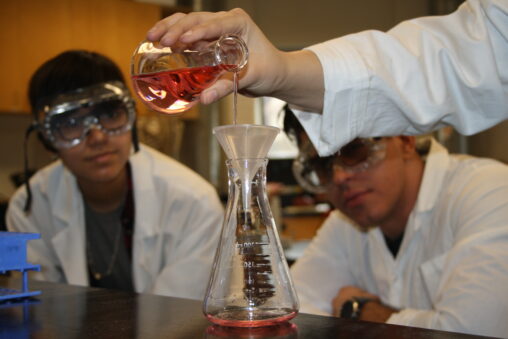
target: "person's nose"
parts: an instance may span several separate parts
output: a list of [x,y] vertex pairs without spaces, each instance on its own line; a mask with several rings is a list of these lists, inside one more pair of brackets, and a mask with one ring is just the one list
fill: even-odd
[[91,146],[101,145],[102,144],[106,142],[108,138],[108,135],[98,126],[92,125],[94,126],[90,126],[90,128],[87,134],[87,143]]
[[334,165],[332,169],[332,180],[334,184],[342,185],[348,182],[354,175],[354,173],[350,171],[345,170],[342,166]]

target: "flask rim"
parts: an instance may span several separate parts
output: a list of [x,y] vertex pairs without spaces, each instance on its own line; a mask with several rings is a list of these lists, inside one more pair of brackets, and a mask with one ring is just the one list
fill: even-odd
[[[239,36],[232,34],[227,34],[223,35],[215,42],[214,51],[215,58],[217,65],[220,65],[224,70],[232,72],[237,72],[241,70],[247,63],[249,54],[248,48],[244,41]],[[224,60],[222,49],[223,44],[228,42],[233,41],[242,51],[242,55],[243,57],[240,63],[235,66],[237,67],[231,67],[231,65],[227,65]]]

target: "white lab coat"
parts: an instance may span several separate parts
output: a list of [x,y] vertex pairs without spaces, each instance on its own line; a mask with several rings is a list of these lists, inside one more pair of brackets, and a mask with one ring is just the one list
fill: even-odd
[[332,309],[331,302],[342,286],[353,285],[379,296],[384,303],[400,310],[388,319],[387,323],[502,337],[508,337],[508,167],[493,160],[451,155],[440,145],[433,141],[431,152],[428,157],[417,201],[407,223],[403,240],[396,258],[389,251],[379,228],[375,228],[366,233],[359,231],[348,218],[336,210],[330,215],[300,259],[290,268],[303,312],[331,315]]
[[295,111],[321,155],[331,154],[357,136],[366,137],[421,134],[451,124],[461,133],[468,135],[488,128],[508,118],[508,0],[468,0],[454,13],[448,16],[418,18],[401,23],[386,33],[375,31],[367,31],[349,35],[309,47],[317,55],[323,67],[325,87],[323,114]]
[[[133,241],[133,282],[136,291],[197,299],[203,299],[219,237],[223,213],[222,205],[213,187],[197,174],[178,162],[142,144],[140,151],[130,157],[135,208],[135,217]],[[85,286],[89,284],[87,269],[84,208],[82,197],[74,175],[64,167],[60,160],[37,172],[30,180],[33,197],[32,212],[27,216],[23,211],[26,195],[25,187],[20,188],[11,199],[7,213],[8,228],[12,231],[41,233],[42,239],[30,241],[28,245],[28,261],[42,266],[41,272],[33,277],[45,280]]]

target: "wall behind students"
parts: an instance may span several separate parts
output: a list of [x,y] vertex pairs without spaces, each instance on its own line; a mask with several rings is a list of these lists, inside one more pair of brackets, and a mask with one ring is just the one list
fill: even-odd
[[[12,174],[23,172],[23,149],[24,131],[31,122],[32,117],[27,114],[0,114],[0,202],[7,200],[14,192],[16,188],[11,178]],[[37,140],[33,134],[28,144],[30,167],[34,168],[38,168],[46,164],[51,161],[52,156]]]
[[387,30],[403,20],[429,14],[432,0],[366,0],[358,1],[320,0],[316,1],[302,0],[282,0],[270,1],[248,0],[224,0],[224,9],[240,7],[247,11],[271,41],[278,47],[284,49],[300,48],[340,36],[368,29]]
[[469,154],[481,157],[487,157],[497,159],[508,164],[508,150],[506,146],[508,143],[508,120],[476,135],[467,137],[468,143],[468,152]]

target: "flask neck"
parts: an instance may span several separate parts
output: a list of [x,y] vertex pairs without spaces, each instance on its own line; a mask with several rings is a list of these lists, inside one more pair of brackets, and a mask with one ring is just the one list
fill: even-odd
[[265,157],[260,159],[231,159],[226,161],[228,168],[229,183],[230,187],[229,194],[238,198],[239,210],[249,210],[256,199],[253,199],[254,196],[265,195],[266,191],[266,169],[268,160]]
[[238,72],[244,67],[247,62],[248,58],[248,49],[244,41],[237,36],[228,34],[223,36],[215,42],[214,47],[214,51],[216,62],[223,69],[227,71],[234,72]]
[[241,182],[246,182],[257,185],[264,186],[266,182],[266,171],[268,159],[264,158],[257,159],[230,159],[226,161],[227,166],[228,170],[228,176],[232,185],[237,185]]

